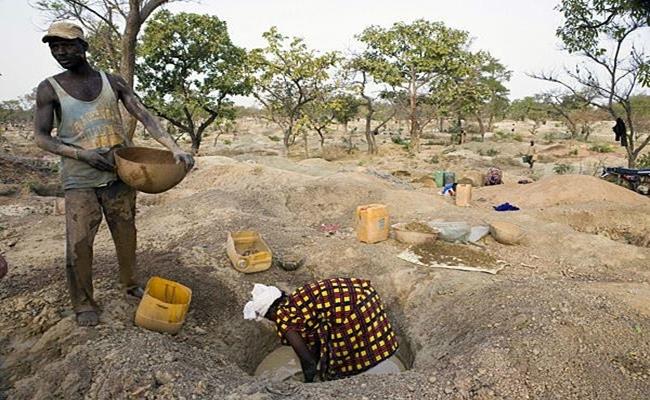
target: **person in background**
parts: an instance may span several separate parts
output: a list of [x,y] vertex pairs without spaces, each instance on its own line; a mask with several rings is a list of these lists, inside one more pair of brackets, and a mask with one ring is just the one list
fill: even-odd
[[313,382],[318,372],[322,380],[332,380],[351,376],[367,371],[391,357],[398,349],[397,338],[388,319],[379,295],[368,280],[353,278],[332,278],[309,283],[287,294],[275,287],[255,284],[252,294],[252,299],[244,306],[244,318],[250,320],[269,320],[274,323],[281,343],[291,345],[300,360],[305,382]]
[[[120,282],[129,296],[142,297],[143,290],[134,277],[136,244],[135,213],[135,191],[117,178],[114,162],[114,150],[132,144],[125,134],[118,105],[120,100],[127,111],[141,122],[153,138],[172,151],[177,162],[183,163],[189,171],[195,162],[190,154],[182,150],[160,126],[121,77],[96,70],[88,63],[86,56],[88,44],[80,27],[69,22],[54,22],[41,40],[48,44],[52,56],[66,70],[43,81],[38,85],[35,115],[35,142],[42,149],[61,156],[61,173],[65,192],[66,224],[66,272],[69,291],[78,324],[82,326],[93,326],[99,324],[99,308],[93,297],[92,268],[94,238],[104,215],[115,245],[119,267]],[[51,136],[56,121],[57,137]]]
[[532,139],[530,142],[530,146],[528,147],[526,155],[524,157],[524,162],[526,162],[532,170],[534,164],[537,160],[537,151],[535,145],[535,143]]

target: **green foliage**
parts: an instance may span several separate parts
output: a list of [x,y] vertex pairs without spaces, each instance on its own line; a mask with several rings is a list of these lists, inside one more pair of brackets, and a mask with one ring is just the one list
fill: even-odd
[[600,46],[600,39],[604,35],[617,39],[624,35],[630,24],[641,26],[648,26],[650,13],[640,0],[563,0],[557,8],[563,14],[564,22],[556,31],[557,36],[562,40],[567,50],[571,52],[578,52],[587,50],[596,54],[602,53]]
[[246,71],[246,52],[232,43],[228,34],[226,23],[213,16],[187,13],[172,14],[164,10],[157,13],[146,27],[140,50],[142,56],[137,66],[138,88],[144,93],[143,101],[159,115],[191,137],[193,150],[198,150],[204,130],[210,126],[218,125],[235,118],[231,96],[250,93],[251,84]]
[[294,143],[296,136],[307,122],[305,114],[307,105],[320,97],[325,102],[316,107],[327,107],[325,97],[326,92],[325,85],[329,78],[329,70],[339,62],[340,56],[335,52],[331,52],[320,55],[308,48],[303,39],[295,37],[291,39],[280,34],[275,26],[262,35],[267,43],[266,47],[252,50],[249,59],[254,78],[253,95],[263,105],[266,115],[284,130],[284,143],[287,147]]
[[267,137],[272,141],[277,142],[278,142],[282,140],[280,137],[273,135]]
[[32,120],[32,109],[26,107],[22,104],[20,100],[8,100],[0,102],[0,124],[13,123],[11,124],[22,123],[26,123]]
[[440,157],[438,155],[434,155],[429,159],[429,163],[434,164],[438,164],[440,161]]
[[647,153],[642,155],[637,158],[636,166],[639,168],[650,168],[650,153]]
[[588,150],[600,153],[610,153],[614,151],[610,144],[594,144],[588,148],[590,149]]
[[578,149],[573,149],[569,151],[568,155],[571,156],[577,156],[578,154]]
[[573,165],[561,163],[559,164],[555,164],[553,168],[554,173],[561,175],[564,174],[569,174],[573,173],[574,169]]
[[420,19],[409,24],[401,22],[395,23],[389,28],[374,26],[368,27],[357,37],[366,47],[362,55],[358,60],[359,68],[368,73],[376,82],[386,85],[388,94],[392,102],[404,110],[405,117],[410,120],[412,145],[413,151],[419,151],[419,137],[421,130],[447,107],[456,100],[462,91],[459,83],[475,71],[472,67],[475,56],[469,50],[469,36],[467,32],[450,28],[439,22],[433,22]]
[[527,120],[540,121],[548,119],[550,114],[552,114],[550,107],[542,101],[539,97],[528,96],[521,99],[517,99],[511,102],[507,112],[508,116],[514,120],[523,121]]
[[391,136],[391,141],[395,144],[405,146],[409,144],[409,140],[405,139],[400,136]]

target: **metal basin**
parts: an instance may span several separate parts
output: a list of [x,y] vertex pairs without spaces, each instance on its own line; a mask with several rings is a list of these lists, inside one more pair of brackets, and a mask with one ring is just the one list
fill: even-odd
[[169,151],[142,147],[129,147],[116,150],[115,157],[117,172],[121,180],[137,190],[147,193],[160,193],[170,189],[182,181],[186,174],[185,168],[182,163],[176,163],[172,153]]

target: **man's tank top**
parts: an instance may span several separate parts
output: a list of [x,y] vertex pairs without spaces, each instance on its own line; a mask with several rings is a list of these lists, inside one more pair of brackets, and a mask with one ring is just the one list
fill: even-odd
[[[59,122],[57,136],[65,144],[84,150],[96,150],[104,154],[113,161],[111,149],[125,144],[123,127],[115,94],[104,72],[100,72],[102,83],[102,88],[99,95],[93,101],[84,101],[74,98],[63,89],[53,77],[47,78],[56,93],[61,107],[61,118]],[[92,188],[104,186],[116,180],[118,176],[113,172],[101,171],[82,161],[62,156],[61,167],[64,189]]]

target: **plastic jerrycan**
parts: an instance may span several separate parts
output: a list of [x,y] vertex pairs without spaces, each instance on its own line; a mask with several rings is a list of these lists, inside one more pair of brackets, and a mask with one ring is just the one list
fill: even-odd
[[434,180],[436,184],[436,186],[440,188],[444,186],[444,171],[435,171],[433,175]]
[[469,206],[471,201],[472,195],[472,184],[458,184],[456,187],[456,195],[455,202],[456,206],[465,207]]
[[356,210],[356,231],[358,240],[367,243],[376,243],[387,239],[389,231],[389,217],[386,205],[380,204],[371,204],[367,205],[358,206]]

